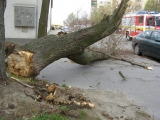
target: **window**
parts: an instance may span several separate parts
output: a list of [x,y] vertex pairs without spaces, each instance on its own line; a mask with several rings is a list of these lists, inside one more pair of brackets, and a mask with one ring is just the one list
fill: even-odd
[[160,40],[160,32],[154,31],[151,36],[151,39],[158,40]]
[[153,26],[153,21],[152,23],[153,19],[154,18],[148,18],[147,21],[147,26]]
[[145,35],[144,31],[143,34],[142,32],[140,36],[142,37],[146,36]]
[[143,23],[143,18],[145,17],[141,16],[139,18],[139,23]]
[[103,1],[99,1],[99,4],[103,4]]
[[93,7],[97,5],[97,2],[96,1],[92,1],[91,4],[92,8]]
[[148,38],[150,38],[152,31],[148,31],[150,30],[143,32],[141,35],[141,37]]
[[152,31],[146,31],[145,34],[145,38],[150,38],[151,32]]
[[156,26],[160,26],[160,17],[158,16],[156,16],[155,18],[155,22],[154,20]]

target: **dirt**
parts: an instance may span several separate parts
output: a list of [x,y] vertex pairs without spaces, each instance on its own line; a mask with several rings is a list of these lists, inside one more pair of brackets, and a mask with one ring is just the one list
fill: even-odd
[[[10,79],[7,86],[0,82],[0,97],[1,95],[0,104],[0,120],[3,118],[7,120],[15,120],[20,119],[25,120],[28,118],[34,117],[35,115],[40,114],[42,117],[46,113],[53,114],[57,113],[67,117],[70,120],[153,120],[149,114],[145,112],[144,107],[136,105],[133,101],[124,94],[120,92],[102,90],[84,89],[74,88],[67,86],[60,86],[40,80],[36,80],[33,82],[27,82],[20,80],[24,83],[29,85],[32,87],[27,87],[13,79]],[[82,111],[87,114],[85,117],[81,114]]]
[[[1,95],[0,104],[0,119],[4,118],[8,120],[25,119],[30,118],[38,114],[42,115],[42,116],[46,113],[54,114],[57,113],[65,116],[71,120],[90,120],[88,119],[95,120],[152,120],[151,116],[145,112],[142,106],[138,106],[131,100],[121,92],[108,91],[96,90],[88,90],[69,87],[65,86],[61,87],[62,86],[54,85],[57,87],[50,91],[49,92],[48,87],[54,84],[43,81],[39,81],[27,83],[31,86],[34,86],[34,88],[25,87],[25,86],[10,78],[9,85],[6,86],[2,84],[0,86],[0,97]],[[80,111],[84,111],[87,115],[84,117],[81,116]],[[51,100],[46,97],[51,94],[53,92]],[[64,107],[66,109],[60,109]]]

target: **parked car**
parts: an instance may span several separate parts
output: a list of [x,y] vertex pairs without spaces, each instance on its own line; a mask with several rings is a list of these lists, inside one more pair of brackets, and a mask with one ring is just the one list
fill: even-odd
[[134,37],[132,42],[132,46],[134,50],[134,53],[137,55],[143,55],[141,54],[145,55],[159,59],[160,59],[160,30],[148,30],[146,31],[145,31],[141,33]]
[[61,29],[63,32],[67,32],[67,33],[71,32],[71,28],[67,26],[62,26]]

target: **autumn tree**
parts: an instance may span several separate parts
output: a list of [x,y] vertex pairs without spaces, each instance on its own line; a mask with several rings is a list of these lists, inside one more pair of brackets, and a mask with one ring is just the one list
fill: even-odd
[[11,73],[21,76],[30,77],[34,77],[39,74],[41,70],[50,64],[57,60],[61,58],[68,58],[77,63],[80,64],[84,65],[89,63],[95,60],[101,60],[109,58],[109,56],[100,52],[94,51],[87,49],[86,48],[94,43],[111,34],[117,29],[121,22],[121,19],[127,7],[127,4],[128,0],[122,0],[121,3],[118,8],[114,10],[113,14],[111,15],[104,16],[102,20],[98,23],[95,25],[85,29],[62,36],[49,35],[40,38],[27,44],[20,46],[15,46],[14,50],[11,53],[6,59],[7,70]]

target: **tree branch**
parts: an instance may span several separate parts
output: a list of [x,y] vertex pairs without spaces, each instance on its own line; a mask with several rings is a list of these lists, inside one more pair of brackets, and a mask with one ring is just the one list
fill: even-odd
[[21,84],[26,87],[28,87],[32,89],[35,87],[33,86],[31,86],[22,82],[16,78],[12,77],[11,78],[13,79],[17,82]]
[[130,63],[133,65],[135,65],[149,70],[150,70],[154,69],[148,66],[143,65],[139,63],[138,63],[128,60],[122,58],[118,58],[111,55],[109,55],[110,57],[114,59],[119,60]]
[[94,51],[90,49],[85,49],[85,51],[83,53],[74,55],[72,56],[70,56],[66,57],[77,63],[83,65],[85,65],[91,62],[101,60],[105,60],[110,58],[111,57],[103,53],[97,52],[99,51]]

